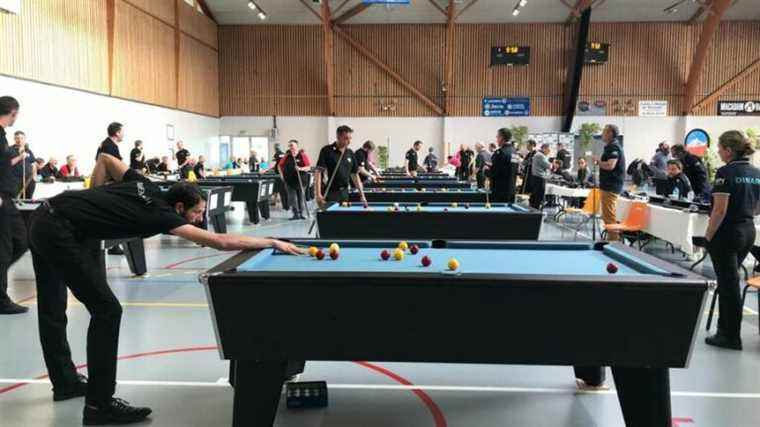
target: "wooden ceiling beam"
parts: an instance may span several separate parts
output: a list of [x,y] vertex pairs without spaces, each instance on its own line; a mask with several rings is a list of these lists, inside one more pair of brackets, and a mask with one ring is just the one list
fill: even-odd
[[334,33],[342,38],[361,54],[386,73],[390,77],[410,92],[428,107],[439,115],[444,115],[444,110],[431,99],[423,93],[412,84],[395,71],[387,64],[370,51],[357,40],[339,26],[333,26]]
[[324,59],[326,67],[326,81],[328,108],[328,116],[335,116],[336,111],[335,108],[334,83],[333,44],[334,46],[333,35],[333,27],[331,21],[331,14],[328,1],[323,0],[321,6],[321,18],[324,36],[323,46],[324,48]]
[[433,6],[440,12],[445,16],[447,16],[447,12],[434,0],[429,0],[430,4]]
[[706,105],[716,100],[724,93],[736,85],[746,77],[760,68],[760,57],[759,57],[741,71],[724,83],[717,89],[694,105],[690,112],[694,112],[701,109]]
[[731,0],[714,0],[710,5],[710,13],[705,21],[689,72],[687,81],[685,87],[685,93],[684,104],[685,108],[684,115],[688,115],[692,111],[694,106],[693,101],[696,95],[697,89],[701,81],[701,77],[705,62],[710,49],[710,45],[718,29],[721,20],[725,12],[731,4]]
[[208,17],[215,23],[217,23],[217,21],[215,17],[211,11],[208,7],[206,3],[206,0],[197,0],[197,2],[204,14]]
[[692,25],[696,24],[701,17],[703,15],[707,8],[704,6],[699,6],[699,7],[695,13],[687,22],[688,25]]
[[373,5],[371,4],[367,4],[362,2],[358,4],[352,8],[348,10],[337,18],[332,21],[334,25],[339,25],[350,19],[355,16],[363,12]]
[[594,0],[577,0],[576,4],[571,10],[566,21],[567,23],[571,23],[578,19],[585,10],[591,6]]
[[[454,70],[454,55],[455,23],[456,17],[454,0],[450,0],[447,9],[447,25],[444,64],[444,82],[445,86],[444,99],[445,114],[450,115],[452,111]],[[477,1],[473,0],[470,5]]]

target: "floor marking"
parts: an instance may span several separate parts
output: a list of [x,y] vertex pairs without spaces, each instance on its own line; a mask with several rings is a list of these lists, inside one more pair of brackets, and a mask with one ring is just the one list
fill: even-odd
[[[617,395],[616,390],[588,391],[580,391],[575,388],[540,388],[518,387],[480,386],[423,385],[383,384],[345,384],[328,382],[328,388],[339,390],[367,390],[390,391],[410,391],[419,390],[441,392],[469,392],[492,393],[531,394],[557,394],[580,395]],[[180,381],[117,380],[117,383],[123,385],[165,387],[229,387],[228,378],[223,377],[214,382]],[[671,397],[680,397],[739,399],[760,399],[760,393],[727,393],[705,392],[671,391]],[[0,384],[11,384],[50,385],[50,379],[44,379],[0,378]]]

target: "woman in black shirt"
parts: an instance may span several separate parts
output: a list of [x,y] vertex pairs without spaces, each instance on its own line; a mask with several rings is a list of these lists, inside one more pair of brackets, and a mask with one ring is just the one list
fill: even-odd
[[752,144],[740,131],[728,131],[719,138],[718,154],[726,165],[717,170],[712,193],[712,209],[705,237],[707,241],[707,248],[712,260],[717,279],[719,296],[719,316],[717,333],[706,338],[705,342],[710,345],[737,350],[743,349],[740,334],[742,312],[738,268],[743,262],[753,245],[756,237],[754,217],[758,210],[760,199],[760,170],[751,165],[748,158],[754,151]]

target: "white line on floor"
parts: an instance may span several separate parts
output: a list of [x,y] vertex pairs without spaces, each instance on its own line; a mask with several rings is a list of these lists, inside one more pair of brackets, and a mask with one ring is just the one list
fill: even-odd
[[[411,385],[357,384],[335,384],[329,383],[328,387],[332,389],[404,391],[416,390],[450,392],[479,392],[502,393],[547,394],[573,394],[596,395],[616,395],[616,390],[590,391],[579,391],[574,388],[542,388],[520,387],[472,386],[428,385]],[[134,386],[181,387],[230,387],[226,378],[221,378],[216,382],[168,381],[140,381],[130,380],[118,381],[118,384]],[[672,391],[670,396],[677,397],[694,397],[740,399],[760,399],[760,393],[726,393],[704,392]],[[50,380],[20,379],[0,379],[0,384],[50,384]]]

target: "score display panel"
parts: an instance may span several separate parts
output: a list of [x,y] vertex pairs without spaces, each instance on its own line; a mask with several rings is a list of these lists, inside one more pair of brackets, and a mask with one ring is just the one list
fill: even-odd
[[530,46],[498,46],[491,48],[491,66],[499,65],[516,66],[522,66],[529,65],[530,61]]
[[607,62],[609,58],[609,44],[605,43],[593,42],[589,42],[586,46],[584,56],[584,63],[589,64],[603,64]]

